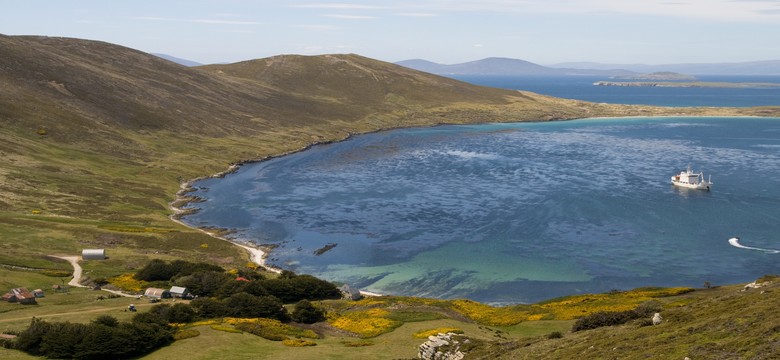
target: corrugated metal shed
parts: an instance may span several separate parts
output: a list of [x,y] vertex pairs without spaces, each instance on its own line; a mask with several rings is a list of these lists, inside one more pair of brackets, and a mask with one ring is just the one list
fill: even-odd
[[177,286],[172,286],[170,290],[169,289],[170,294],[174,297],[180,297],[178,298],[184,297],[187,293],[188,292],[186,288]]
[[82,259],[85,260],[106,260],[105,249],[83,249],[82,252]]
[[171,297],[171,296],[169,291],[165,289],[155,288],[147,288],[144,294],[145,297],[158,299]]

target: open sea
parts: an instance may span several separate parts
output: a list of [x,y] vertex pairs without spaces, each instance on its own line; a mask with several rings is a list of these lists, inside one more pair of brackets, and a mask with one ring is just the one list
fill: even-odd
[[[193,195],[207,200],[188,205],[201,210],[182,219],[191,226],[231,228],[233,240],[276,246],[268,260],[271,265],[380,293],[446,298],[466,298],[494,304],[528,303],[565,295],[622,290],[645,286],[702,286],[705,281],[714,285],[752,281],[763,275],[780,272],[780,118],[627,118],[623,119],[592,119],[560,122],[492,124],[407,129],[368,134],[264,162],[246,165],[224,178],[197,181]],[[712,178],[713,190],[709,192],[673,188],[669,179],[689,164]],[[624,101],[585,99],[590,101],[685,106],[712,101],[709,96],[693,97],[682,105],[679,95],[641,97],[631,92]],[[723,106],[749,106],[739,89],[729,89],[733,93],[717,104]],[[762,105],[780,105],[777,89],[775,95],[762,98]],[[589,87],[592,91],[633,90],[638,88]],[[590,94],[596,98],[619,96]]]

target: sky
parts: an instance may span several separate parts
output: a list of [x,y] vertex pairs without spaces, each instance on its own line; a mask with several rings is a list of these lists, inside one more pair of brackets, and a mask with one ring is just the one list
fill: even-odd
[[423,59],[445,64],[453,64],[493,57],[521,59],[544,65],[584,61],[618,64],[718,63],[780,59],[780,0],[398,0],[394,1],[236,0],[0,0],[0,34],[60,36],[105,41],[152,53],[161,53],[202,63],[227,63],[285,54],[316,55],[334,53],[353,53],[389,62],[411,59]]

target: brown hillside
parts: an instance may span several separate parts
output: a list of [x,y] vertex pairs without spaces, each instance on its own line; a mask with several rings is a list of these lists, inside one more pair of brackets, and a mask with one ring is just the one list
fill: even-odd
[[[281,56],[232,64],[188,68],[133,49],[102,42],[65,38],[0,35],[0,188],[0,234],[22,240],[7,255],[0,254],[0,263],[24,263],[25,258],[39,253],[41,239],[58,244],[59,248],[77,250],[77,239],[112,238],[116,233],[104,230],[140,226],[175,227],[167,218],[170,213],[169,204],[182,181],[223,171],[230,163],[296,151],[316,142],[339,140],[352,134],[397,127],[501,121],[535,121],[601,116],[644,115],[777,115],[777,108],[749,109],[691,109],[595,104],[477,86],[354,55]],[[150,239],[145,237],[138,251],[147,251]],[[78,224],[60,225],[63,215]],[[155,234],[153,244],[171,235]]]

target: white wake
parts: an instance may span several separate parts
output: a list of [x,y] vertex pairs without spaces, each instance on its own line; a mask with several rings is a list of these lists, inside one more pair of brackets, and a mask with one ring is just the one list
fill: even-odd
[[760,248],[745,246],[739,243],[739,237],[733,237],[728,240],[729,244],[735,247],[744,249],[760,251],[773,254],[780,253],[780,250],[770,249]]

